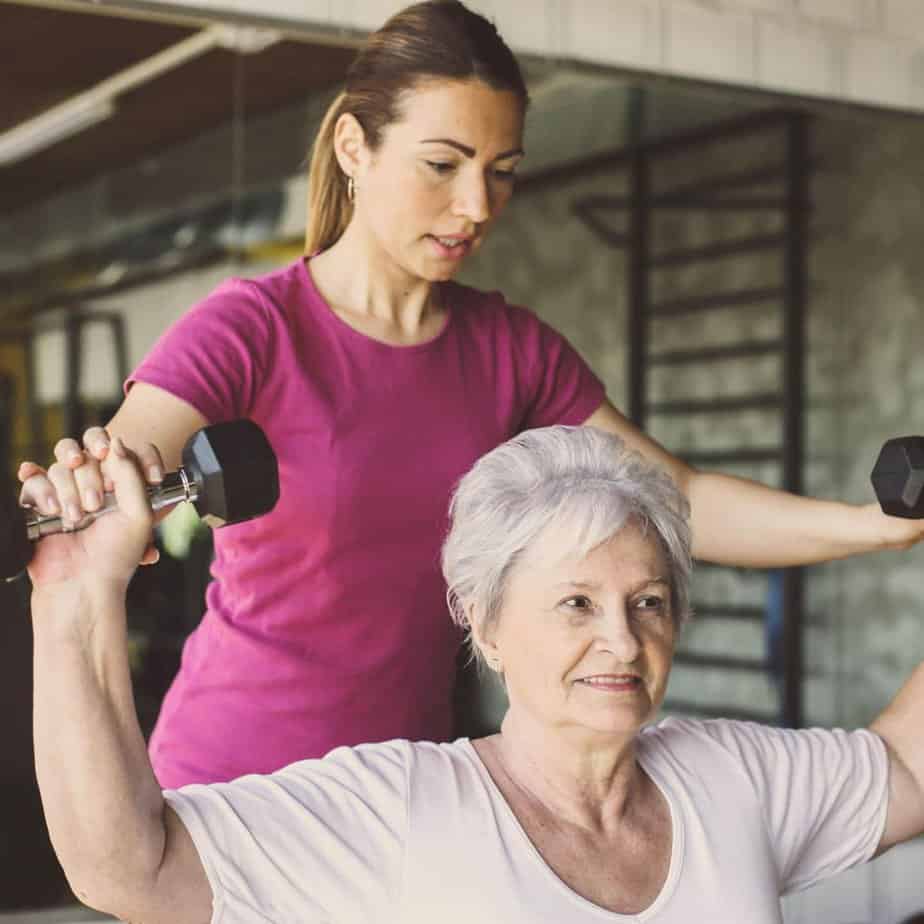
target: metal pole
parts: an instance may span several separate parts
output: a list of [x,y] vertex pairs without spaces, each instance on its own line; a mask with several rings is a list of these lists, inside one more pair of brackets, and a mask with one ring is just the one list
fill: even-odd
[[634,152],[630,165],[630,203],[629,255],[628,290],[629,299],[628,312],[628,411],[630,419],[640,427],[644,425],[646,401],[646,364],[648,348],[648,323],[649,301],[648,258],[650,213],[650,177],[647,157],[643,150],[639,149]]
[[[785,263],[785,296],[783,322],[784,357],[783,361],[784,435],[783,488],[797,494],[803,492],[804,418],[803,409],[804,403],[805,311],[807,288],[806,254],[808,239],[808,128],[805,116],[792,115],[787,128],[787,192]],[[802,723],[802,690],[803,668],[802,636],[804,597],[804,573],[802,568],[787,568],[783,575],[783,604],[784,610],[783,643],[784,669],[781,717],[785,725],[798,728]]]
[[80,393],[82,374],[82,348],[83,320],[78,311],[70,311],[65,325],[66,349],[64,411],[64,432],[79,438],[84,428],[84,416]]

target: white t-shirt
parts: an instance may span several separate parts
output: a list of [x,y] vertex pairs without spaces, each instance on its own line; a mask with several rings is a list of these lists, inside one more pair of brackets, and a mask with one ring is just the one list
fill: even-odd
[[212,924],[324,922],[328,924],[473,924],[597,924],[609,922],[768,924],[781,921],[779,895],[805,887],[871,857],[882,836],[887,808],[888,761],[883,741],[868,731],[776,729],[743,722],[669,719],[640,733],[637,758],[669,803],[673,830],[670,870],[658,898],[639,915],[616,915],[572,892],[541,859],[467,738],[442,745],[399,741],[334,750],[323,759],[298,762],[270,776],[248,776],[231,783],[189,787],[164,793],[191,833],[214,893]]

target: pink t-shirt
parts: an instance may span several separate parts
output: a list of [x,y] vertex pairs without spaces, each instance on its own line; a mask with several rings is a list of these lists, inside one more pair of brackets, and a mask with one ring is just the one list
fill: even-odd
[[215,532],[215,555],[205,617],[186,642],[179,673],[166,697],[149,747],[156,772],[163,787],[232,779],[246,772],[269,772],[297,760],[322,756],[335,746],[402,738],[442,741],[451,737],[451,696],[460,637],[448,614],[439,560],[451,489],[478,457],[525,428],[584,422],[604,400],[604,387],[565,340],[527,310],[508,305],[501,295],[446,283],[447,323],[439,334],[423,344],[401,347],[384,344],[352,329],[328,308],[301,260],[255,280],[231,279],[193,308],[166,332],[130,379],[159,386],[196,407],[211,423],[246,416],[263,427],[279,459],[280,500],[272,514]]

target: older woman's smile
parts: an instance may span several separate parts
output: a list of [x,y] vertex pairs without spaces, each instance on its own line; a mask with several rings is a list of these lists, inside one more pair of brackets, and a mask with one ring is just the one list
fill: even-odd
[[641,679],[638,675],[630,674],[598,674],[580,678],[575,682],[585,685],[602,692],[609,692],[620,693],[637,691],[641,685]]

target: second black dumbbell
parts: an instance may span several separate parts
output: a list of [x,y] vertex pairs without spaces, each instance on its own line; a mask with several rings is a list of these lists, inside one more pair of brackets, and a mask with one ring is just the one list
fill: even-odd
[[[269,512],[276,504],[279,494],[277,458],[259,425],[247,420],[235,420],[206,427],[194,433],[183,449],[181,469],[166,475],[162,483],[148,488],[152,510],[161,510],[189,500],[206,522],[213,527],[237,524]],[[32,543],[47,535],[76,531],[87,527],[97,518],[116,508],[114,495],[106,494],[101,509],[90,513],[77,523],[69,523],[56,516],[44,516],[29,508],[23,508],[6,498],[0,499],[9,509],[0,511],[0,577],[10,581],[26,567],[32,556]]]
[[924,518],[924,436],[907,436],[888,440],[883,446],[871,474],[871,480],[879,503],[885,513],[894,516],[906,518]]

